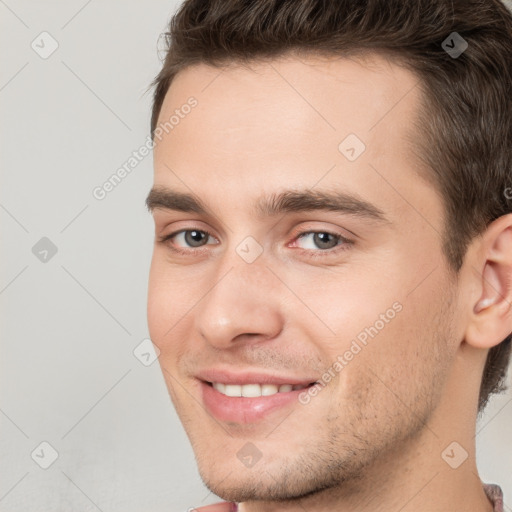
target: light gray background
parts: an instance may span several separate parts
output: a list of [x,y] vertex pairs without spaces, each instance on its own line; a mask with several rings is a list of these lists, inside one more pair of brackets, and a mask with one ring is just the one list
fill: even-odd
[[[218,501],[201,483],[189,444],[173,409],[157,362],[146,368],[132,352],[148,335],[146,320],[147,279],[152,247],[152,221],[143,204],[152,181],[152,156],[146,157],[102,202],[94,198],[91,191],[110,177],[145,141],[149,131],[150,94],[143,94],[160,67],[156,41],[179,2],[167,0],[140,1],[102,0],[46,1],[0,0],[0,80],[2,177],[0,195],[2,263],[0,273],[1,328],[0,481],[0,512],[75,511],[171,512]],[[478,461],[482,480],[501,484],[505,494],[505,511],[512,511],[512,392],[494,398],[477,428]],[[30,46],[45,30],[59,43],[56,51],[44,60]],[[50,239],[59,251],[43,263],[31,251],[42,236]],[[42,463],[51,452],[39,444],[48,441],[60,455],[48,469],[42,469],[30,456]],[[49,39],[39,51],[49,51]]]

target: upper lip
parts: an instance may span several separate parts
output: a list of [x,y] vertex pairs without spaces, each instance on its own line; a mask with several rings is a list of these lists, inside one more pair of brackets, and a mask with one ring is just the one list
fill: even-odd
[[217,369],[207,369],[196,374],[196,378],[203,381],[211,383],[218,383],[238,385],[253,384],[269,384],[282,385],[286,384],[297,385],[307,385],[315,382],[316,378],[278,375],[250,370],[234,372],[233,371]]

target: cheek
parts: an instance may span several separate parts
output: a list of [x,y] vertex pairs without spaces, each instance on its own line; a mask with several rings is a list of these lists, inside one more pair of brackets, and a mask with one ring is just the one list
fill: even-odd
[[449,344],[453,336],[452,329],[453,313],[449,299],[438,294],[442,285],[433,281],[409,295],[405,291],[400,297],[401,310],[373,337],[369,336],[367,344],[358,356],[359,368],[349,368],[352,391],[365,385],[357,380],[365,378],[371,384],[374,408],[386,404],[403,412],[409,408],[414,410],[416,400],[420,409],[427,408],[436,401],[440,390],[448,373],[451,358]]
[[191,287],[191,279],[194,283],[194,274],[176,267],[172,267],[165,258],[155,250],[149,275],[147,309],[147,319],[150,336],[154,344],[159,348],[161,355],[159,359],[161,363],[165,363],[166,367],[174,367],[184,352],[192,335],[191,322],[194,317],[194,307],[205,292],[196,285]]
[[178,299],[181,297],[182,290],[177,289],[176,283],[172,280],[169,272],[165,270],[165,264],[161,263],[155,254],[152,261],[149,277],[148,290],[147,313],[148,326],[152,340],[161,348],[168,332],[177,321],[181,312],[182,306],[182,301]]
[[300,323],[305,331],[310,331],[310,340],[318,340],[318,346],[325,354],[328,359],[332,361],[349,349],[354,340],[363,345],[374,337],[377,331],[378,337],[400,318],[402,308],[401,304],[400,283],[390,273],[388,267],[387,276],[374,265],[366,265],[366,269],[373,267],[372,271],[359,272],[353,267],[331,271],[313,272],[297,272],[294,276],[290,273],[286,280],[290,284],[290,288],[296,292],[299,299],[292,302],[290,313],[296,322]]
[[162,314],[164,304],[166,300],[165,298],[164,289],[161,284],[160,276],[155,264],[155,258],[153,258],[150,271],[148,287],[147,314],[148,327],[152,341],[155,343],[161,338],[163,323],[164,322]]
[[[327,369],[332,368],[333,372],[341,374],[340,393],[357,396],[372,381],[379,390],[383,386],[374,374],[390,382],[394,382],[407,395],[407,387],[411,387],[411,378],[423,383],[444,372],[447,356],[446,342],[450,336],[451,304],[447,297],[439,296],[443,286],[442,272],[435,273],[418,287],[418,272],[405,272],[398,267],[392,268],[388,264],[385,269],[367,265],[372,271],[359,274],[351,268],[351,272],[332,274],[332,278],[314,279],[303,275],[293,283],[293,289],[301,290],[300,296],[303,302],[311,308],[318,318],[312,315],[298,315],[299,309],[293,314],[317,345]],[[298,302],[295,307],[305,309]],[[334,367],[336,360],[340,363]]]

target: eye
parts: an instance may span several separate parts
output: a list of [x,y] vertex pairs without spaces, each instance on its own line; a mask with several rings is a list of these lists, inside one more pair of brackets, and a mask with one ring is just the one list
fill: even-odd
[[312,257],[321,256],[328,254],[336,253],[339,251],[348,249],[353,242],[338,233],[334,233],[327,231],[308,231],[300,233],[296,236],[295,241],[293,246],[297,246]]
[[[181,249],[188,249],[186,248],[196,249],[206,245],[209,238],[214,238],[207,230],[189,229],[187,230],[182,230],[174,232],[161,238],[160,242],[164,243],[171,242],[170,245],[171,249],[180,252],[188,252]],[[177,247],[176,242],[178,242]]]
[[324,249],[331,249],[338,245],[340,237],[336,235],[329,232],[305,232],[300,235],[297,239],[309,239],[309,243],[306,243],[302,248],[313,249],[317,248]]

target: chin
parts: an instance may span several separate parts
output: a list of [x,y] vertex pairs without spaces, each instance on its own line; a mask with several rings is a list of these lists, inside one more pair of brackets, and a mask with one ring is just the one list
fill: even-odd
[[301,499],[341,485],[340,478],[330,478],[326,475],[315,477],[309,472],[294,463],[292,471],[281,464],[279,470],[273,469],[264,464],[258,464],[251,468],[240,468],[236,465],[220,464],[216,464],[199,466],[200,475],[205,486],[214,494],[227,501],[239,502],[252,501],[291,501]]

